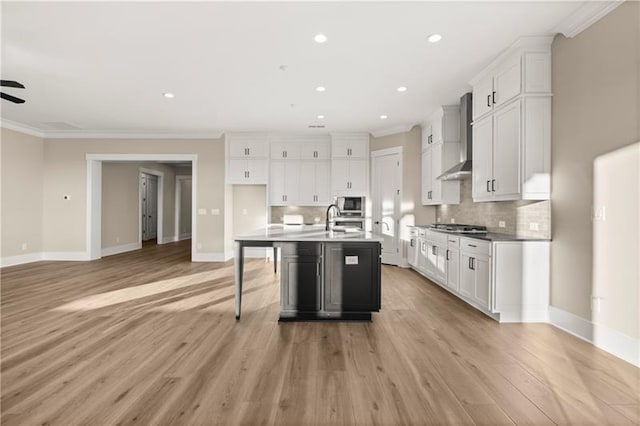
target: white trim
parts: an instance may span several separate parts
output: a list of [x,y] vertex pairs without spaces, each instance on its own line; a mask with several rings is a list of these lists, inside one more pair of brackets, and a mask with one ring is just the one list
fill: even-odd
[[[390,155],[399,155],[399,177],[397,198],[397,202],[394,208],[394,217],[396,231],[394,237],[397,250],[396,254],[389,261],[396,265],[401,265],[405,262],[402,243],[400,237],[400,226],[399,224],[402,218],[402,212],[401,208],[403,196],[403,166],[403,146],[399,146],[373,151],[370,153],[371,161],[370,167],[371,171],[370,178],[372,180],[375,174],[374,165],[374,158]],[[373,199],[375,195],[373,189],[373,182],[369,181],[370,186],[371,204],[372,208],[371,217],[373,222]]]
[[549,310],[549,322],[554,326],[592,344],[597,347],[636,366],[640,367],[640,339],[633,338],[603,325],[597,324],[576,315],[550,305]]
[[[156,176],[158,179],[156,199],[157,205],[157,211],[156,238],[157,244],[163,244],[165,241],[163,229],[164,225],[164,172],[159,171],[142,167],[139,167],[139,176],[138,181],[139,185],[138,210],[138,240],[141,245],[142,243],[142,192],[141,185],[142,175],[145,174]],[[170,241],[174,241],[172,236]]]
[[553,32],[562,34],[568,38],[573,38],[622,4],[625,0],[610,0],[608,1],[589,1],[585,2],[575,11],[554,28]]
[[42,260],[47,261],[85,261],[92,260],[87,252],[42,252]]
[[0,259],[0,266],[1,268],[12,266],[30,263],[36,262],[42,260],[42,252],[35,252],[31,253],[4,257]]
[[103,258],[104,257],[119,254],[140,249],[142,247],[140,243],[135,243],[134,243],[104,248],[102,249],[101,253]]
[[162,241],[161,241],[156,244],[164,244],[171,243],[179,241],[175,236],[171,235],[169,236],[163,237]]
[[148,162],[180,162],[197,161],[197,154],[118,154],[106,153],[104,154],[88,153],[84,156],[87,160],[106,161],[125,162],[129,161]]
[[180,234],[178,241],[182,241],[183,240],[192,238],[192,233],[183,233],[185,234]]
[[405,125],[400,125],[383,129],[372,131],[371,134],[374,137],[381,137],[401,133],[409,132],[413,128],[415,124],[403,124]]
[[102,162],[90,159],[87,159],[86,192],[87,190],[86,235],[86,248],[89,259],[93,260],[101,258],[101,243],[102,231],[101,227],[102,219],[101,209],[102,199]]
[[206,253],[197,253],[192,255],[192,262],[225,262],[233,258],[233,251],[226,252]]
[[[187,233],[181,234],[180,231],[181,201],[181,182],[187,180],[192,182],[192,175],[175,175],[175,187],[174,210],[174,230],[175,240],[173,241],[178,241],[184,239],[191,237],[191,233]],[[183,236],[188,235],[188,237]]]
[[10,120],[4,119],[4,118],[0,120],[0,127],[26,134],[42,138],[46,137],[43,131],[32,126],[27,125],[23,124]]

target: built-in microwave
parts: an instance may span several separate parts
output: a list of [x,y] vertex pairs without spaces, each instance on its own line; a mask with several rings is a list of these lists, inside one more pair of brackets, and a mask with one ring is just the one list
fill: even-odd
[[365,217],[365,197],[349,196],[345,196],[343,197],[336,197],[335,203],[340,210],[341,216],[346,217]]

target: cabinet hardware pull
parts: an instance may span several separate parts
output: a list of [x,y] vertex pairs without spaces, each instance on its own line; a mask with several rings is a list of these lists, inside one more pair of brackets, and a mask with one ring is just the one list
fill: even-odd
[[487,192],[491,192],[490,189],[490,181],[488,180],[486,181],[487,189],[486,187]]
[[455,243],[457,241],[455,240],[449,240],[449,242],[451,242]]
[[472,244],[468,244],[469,247],[473,247],[476,248],[477,246]]
[[250,148],[247,148],[247,155],[250,155]]
[[491,184],[492,192],[495,192],[495,184],[496,180],[494,179]]
[[449,255],[450,251],[448,248],[446,251],[446,260],[448,261],[450,260]]
[[472,262],[472,270],[475,270],[475,258],[471,258]]
[[496,92],[497,91],[493,91],[492,94],[492,102],[495,106],[496,102],[495,98]]
[[473,269],[471,264],[472,260],[472,259],[473,258],[469,257],[468,265],[468,269],[472,270]]
[[487,95],[487,107],[491,107],[491,95]]
[[437,246],[432,246],[432,253],[433,255],[437,255]]
[[414,241],[416,240],[412,239],[410,241],[410,247],[414,247]]
[[247,177],[250,178],[250,171],[247,171]]

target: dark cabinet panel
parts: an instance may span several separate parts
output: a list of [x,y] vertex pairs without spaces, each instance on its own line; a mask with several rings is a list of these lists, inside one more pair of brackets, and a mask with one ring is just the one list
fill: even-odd
[[324,307],[325,311],[350,312],[365,312],[376,311],[380,309],[381,288],[380,265],[380,244],[338,243],[326,243],[325,248],[325,282]]
[[[293,247],[296,243],[292,243],[290,248],[288,244],[283,245],[282,254],[281,281],[281,311],[295,311],[316,312],[321,309],[321,264],[320,247],[318,243],[317,247],[307,245],[303,247]],[[303,253],[306,255],[296,255],[297,252]],[[319,253],[316,255],[307,255],[312,253]]]

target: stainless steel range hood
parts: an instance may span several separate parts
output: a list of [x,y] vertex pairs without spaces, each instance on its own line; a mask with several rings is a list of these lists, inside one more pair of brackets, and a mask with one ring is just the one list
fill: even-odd
[[472,131],[471,127],[472,113],[472,93],[467,93],[461,97],[460,108],[460,162],[436,178],[447,181],[445,180],[462,180],[471,176],[472,170]]

